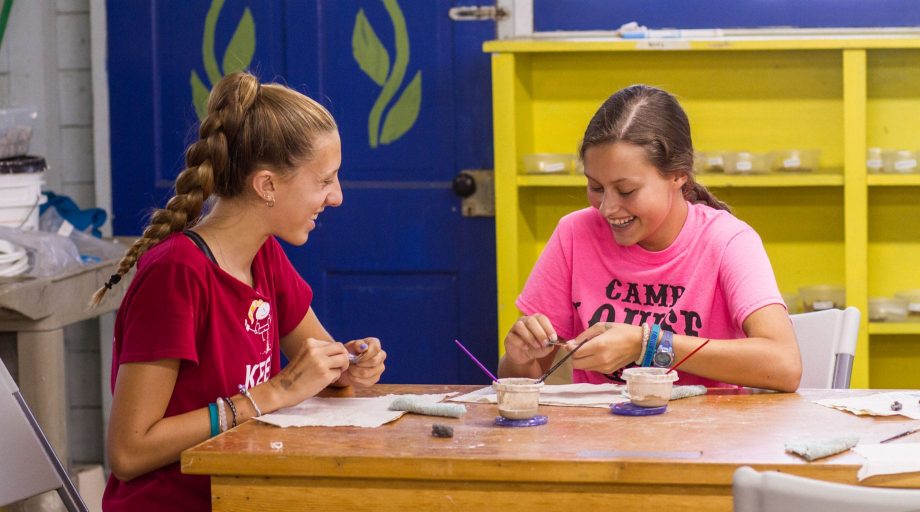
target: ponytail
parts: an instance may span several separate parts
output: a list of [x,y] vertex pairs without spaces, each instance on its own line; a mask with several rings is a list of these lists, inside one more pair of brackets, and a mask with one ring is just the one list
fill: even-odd
[[704,204],[718,210],[724,210],[730,213],[733,212],[728,204],[720,200],[706,187],[700,183],[696,182],[692,174],[688,174],[688,181],[683,185],[682,190],[684,198],[692,204]]

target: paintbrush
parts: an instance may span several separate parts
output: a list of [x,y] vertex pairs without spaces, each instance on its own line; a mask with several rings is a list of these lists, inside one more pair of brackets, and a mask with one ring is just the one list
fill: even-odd
[[678,362],[671,367],[665,374],[669,374],[682,364],[693,355],[698,351],[704,347],[711,339],[706,339],[701,345],[692,351],[686,356]]
[[498,381],[498,378],[493,375],[470,351],[466,349],[460,341],[456,339],[454,341],[457,346],[484,372],[494,381]]
[[903,432],[889,438],[880,441],[880,443],[886,443],[909,435],[920,431],[920,426],[919,426]]
[[579,349],[586,343],[591,339],[583,341],[578,345],[570,352],[561,358],[560,357],[559,361],[543,374],[541,378],[536,381],[539,383],[544,382],[547,377],[555,371],[569,358]]

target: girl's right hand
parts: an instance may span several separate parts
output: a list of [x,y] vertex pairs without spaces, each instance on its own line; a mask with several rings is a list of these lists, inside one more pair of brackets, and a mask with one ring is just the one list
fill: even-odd
[[548,343],[554,342],[558,339],[555,331],[549,320],[545,315],[537,313],[533,315],[520,317],[511,328],[504,341],[506,356],[514,363],[518,365],[525,365],[550,354],[556,348]]
[[342,374],[349,366],[348,351],[342,343],[308,338],[300,350],[276,376],[271,379],[281,393],[283,406],[291,406],[315,395],[340,378]]

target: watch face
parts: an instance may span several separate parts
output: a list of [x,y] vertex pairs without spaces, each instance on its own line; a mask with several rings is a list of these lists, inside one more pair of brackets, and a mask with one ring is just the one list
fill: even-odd
[[660,351],[654,354],[653,359],[653,365],[659,367],[669,367],[673,361],[673,353]]

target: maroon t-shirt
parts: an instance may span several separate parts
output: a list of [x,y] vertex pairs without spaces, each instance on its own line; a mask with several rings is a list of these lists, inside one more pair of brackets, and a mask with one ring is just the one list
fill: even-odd
[[[249,286],[228,274],[212,261],[185,235],[177,232],[163,240],[140,258],[136,274],[118,311],[115,326],[111,385],[113,393],[120,363],[180,359],[178,378],[164,416],[173,416],[204,407],[217,399],[237,394],[239,384],[251,387],[266,381],[281,370],[279,340],[297,327],[308,311],[312,298],[312,290],[293,267],[277,241],[271,236],[261,247],[252,264],[253,287]],[[182,475],[177,462],[126,482],[110,477],[103,498],[103,508],[108,511],[210,510],[209,478],[205,476]]]

